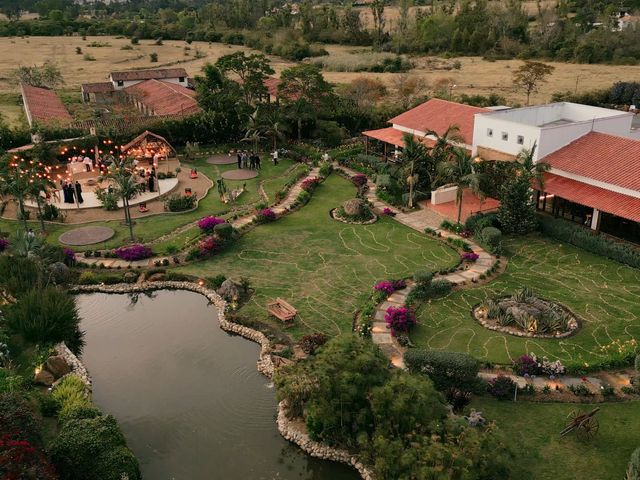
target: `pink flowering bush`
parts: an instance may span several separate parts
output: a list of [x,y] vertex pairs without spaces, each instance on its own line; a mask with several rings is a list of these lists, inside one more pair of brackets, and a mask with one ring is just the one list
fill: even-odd
[[212,236],[208,236],[199,242],[198,247],[199,252],[200,256],[205,257],[213,254],[220,249],[220,244],[217,238]]
[[225,220],[221,218],[213,216],[207,216],[200,219],[197,223],[198,227],[204,232],[211,233],[216,225],[220,224],[225,223]]
[[463,261],[474,262],[477,260],[478,260],[479,256],[477,253],[471,252],[466,252],[461,255]]
[[382,213],[387,216],[395,216],[395,212],[388,207],[385,207]]
[[403,280],[396,280],[392,281],[388,280],[384,280],[377,283],[373,287],[375,291],[379,292],[383,292],[388,295],[390,295],[396,291],[402,289],[406,287],[406,282]]
[[135,245],[124,246],[117,249],[114,252],[117,257],[123,260],[130,261],[135,261],[148,258],[153,255],[151,248],[141,244],[133,244]]
[[366,175],[362,174],[357,174],[352,177],[351,178],[352,183],[358,187],[362,187],[363,186],[367,183],[367,179]]
[[6,250],[9,245],[9,241],[4,238],[0,238],[0,252]]
[[301,187],[304,191],[310,192],[314,190],[318,185],[320,182],[319,178],[315,177],[311,178],[308,178],[302,182]]
[[264,208],[258,212],[258,221],[263,222],[271,222],[275,220],[276,220],[276,215],[274,211],[269,208]]
[[385,319],[387,327],[390,328],[394,337],[397,332],[408,332],[416,323],[415,313],[410,309],[406,307],[395,307],[391,306],[386,310]]

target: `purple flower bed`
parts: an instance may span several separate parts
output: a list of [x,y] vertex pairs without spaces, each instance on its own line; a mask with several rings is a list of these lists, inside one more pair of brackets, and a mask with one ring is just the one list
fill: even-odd
[[276,215],[274,211],[269,208],[266,208],[259,211],[258,215],[258,219],[263,222],[270,222],[276,220]]
[[119,258],[123,260],[130,261],[135,261],[148,258],[153,255],[151,248],[141,244],[135,244],[133,245],[120,247],[114,251],[115,255]]
[[7,249],[9,245],[9,241],[4,238],[0,238],[0,252],[1,252]]
[[388,328],[390,328],[394,337],[397,332],[408,332],[416,323],[415,313],[410,309],[406,307],[394,307],[392,306],[387,309],[385,316],[385,320]]
[[385,280],[377,283],[373,287],[375,291],[379,292],[383,292],[390,295],[396,291],[402,289],[406,287],[406,282],[403,280],[397,280],[393,281]]
[[215,226],[219,224],[225,223],[225,220],[221,218],[212,216],[204,217],[197,222],[198,227],[204,232],[212,232]]
[[479,257],[479,255],[473,252],[466,252],[461,255],[463,261],[475,262]]
[[367,183],[367,179],[366,175],[362,174],[357,174],[351,177],[351,181],[358,187],[360,187],[366,184]]

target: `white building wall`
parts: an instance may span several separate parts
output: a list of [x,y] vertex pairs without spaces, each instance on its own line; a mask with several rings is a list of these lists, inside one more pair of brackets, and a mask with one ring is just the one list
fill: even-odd
[[[121,90],[130,86],[135,85],[144,81],[145,80],[131,80],[123,81],[123,85],[119,86],[117,81],[111,79],[112,84],[116,90]],[[187,87],[187,77],[182,77],[184,81],[180,82],[180,77],[173,77],[175,78],[158,79],[164,82],[171,83]]]
[[[484,147],[516,156],[523,148],[532,148],[533,144],[540,144],[540,128],[538,127],[495,118],[490,115],[476,114],[474,122],[473,144],[472,155],[476,155],[479,147]],[[524,137],[523,144],[518,144],[518,136]],[[503,140],[503,133],[507,133],[507,140]],[[492,137],[487,133],[490,128],[492,132]]]

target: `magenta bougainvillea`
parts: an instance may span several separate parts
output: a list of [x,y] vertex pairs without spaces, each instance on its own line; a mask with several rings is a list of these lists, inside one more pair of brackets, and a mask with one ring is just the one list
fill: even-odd
[[151,248],[141,244],[133,244],[135,245],[124,246],[119,248],[114,251],[115,255],[119,258],[128,261],[135,261],[148,258],[153,255]]
[[204,232],[208,232],[208,233],[212,232],[215,226],[219,224],[225,223],[225,220],[221,218],[213,216],[207,216],[200,219],[197,223],[198,227]]
[[395,216],[395,212],[388,207],[385,207],[382,212],[384,215],[391,216]]
[[386,326],[391,329],[393,336],[398,332],[408,332],[416,323],[415,313],[409,308],[405,307],[394,307],[392,306],[387,309],[385,316]]
[[313,191],[316,188],[320,181],[318,177],[311,177],[313,178],[308,178],[303,181],[301,185],[301,188],[306,191],[309,192]]
[[474,262],[477,260],[478,260],[479,256],[477,253],[471,252],[466,252],[462,254],[462,259],[463,261]]
[[367,183],[367,179],[366,175],[362,174],[357,174],[353,176],[352,175],[351,180],[356,186],[360,187],[366,184]]
[[383,292],[390,295],[396,291],[402,289],[406,287],[406,282],[403,280],[385,280],[377,283],[373,287],[375,291],[379,292]]
[[265,208],[265,209],[260,210],[258,214],[258,220],[262,222],[270,222],[275,220],[276,219],[276,215],[274,211],[269,208]]
[[198,246],[199,250],[201,256],[208,256],[213,254],[220,249],[220,244],[217,238],[212,236],[208,236],[199,242]]
[[0,252],[6,250],[9,245],[9,241],[4,238],[0,238]]

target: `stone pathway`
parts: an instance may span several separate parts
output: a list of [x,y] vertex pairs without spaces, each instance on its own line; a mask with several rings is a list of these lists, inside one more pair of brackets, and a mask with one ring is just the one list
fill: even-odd
[[[157,261],[163,262],[164,260],[171,261],[171,257],[159,256],[147,259],[131,262],[116,258],[106,258],[100,257],[80,258],[82,263],[88,265],[94,264],[98,265],[102,264],[106,268],[116,268],[125,269],[130,268],[135,269],[142,268],[153,267]],[[291,207],[302,190],[302,183],[309,178],[315,178],[319,176],[319,168],[313,168],[308,175],[300,179],[288,192],[287,196],[279,203],[271,209],[279,216],[285,214]],[[234,228],[239,229],[251,224],[256,218],[256,214],[252,212],[236,219],[230,222]]]
[[[497,259],[486,251],[479,245],[469,239],[464,239],[450,232],[440,228],[443,217],[429,209],[422,209],[407,213],[403,212],[397,208],[388,204],[377,197],[375,183],[368,179],[367,184],[366,199],[372,204],[375,211],[380,215],[386,208],[395,213],[394,219],[400,223],[422,233],[428,228],[433,229],[441,238],[458,238],[468,243],[470,247],[480,257],[468,269],[451,273],[446,275],[437,275],[433,278],[447,280],[457,286],[479,281],[481,275],[487,274]],[[405,349],[399,345],[387,327],[384,318],[387,308],[391,306],[402,306],[407,296],[414,285],[409,283],[405,289],[396,292],[379,305],[375,314],[372,335],[373,340],[389,358],[395,367],[404,368],[403,356]],[[361,173],[334,163],[334,168],[343,172],[350,177]]]

